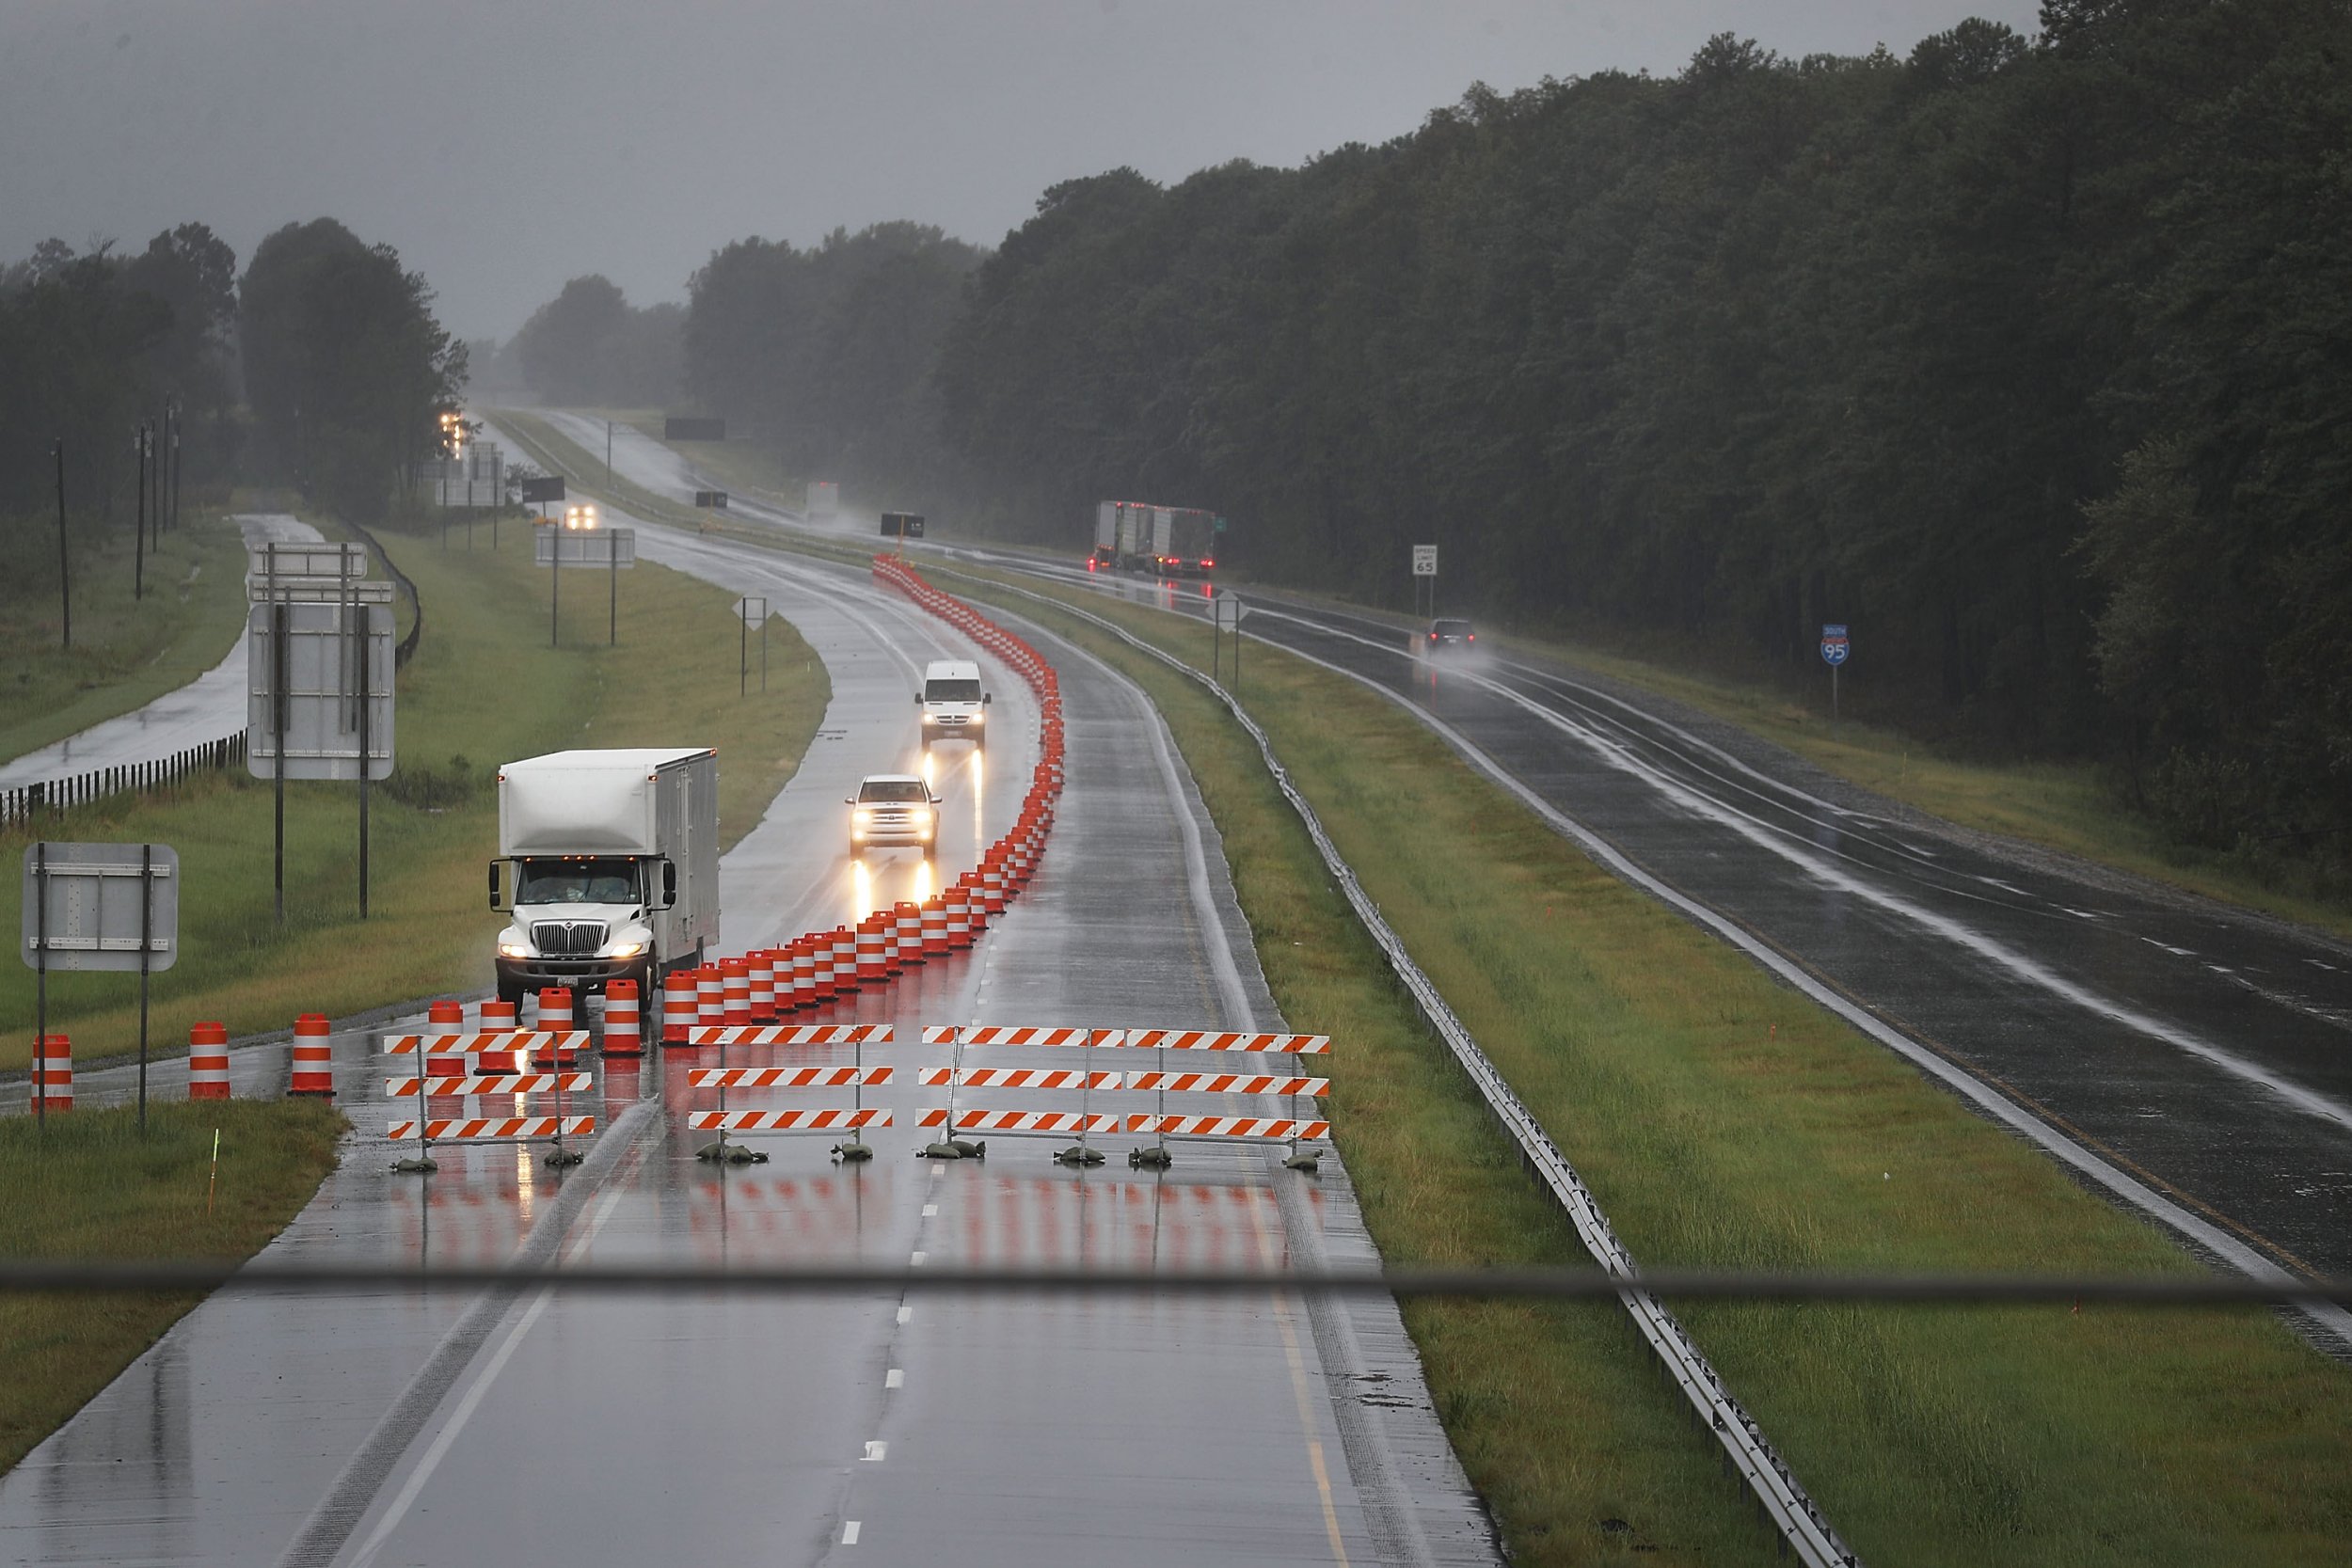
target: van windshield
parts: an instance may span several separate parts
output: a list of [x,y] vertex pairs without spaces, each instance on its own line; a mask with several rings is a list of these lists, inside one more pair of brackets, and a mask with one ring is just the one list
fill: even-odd
[[981,698],[980,682],[976,679],[932,679],[926,682],[926,702],[977,703]]
[[633,863],[626,859],[524,860],[517,870],[516,904],[601,903],[617,904],[637,902],[637,882]]

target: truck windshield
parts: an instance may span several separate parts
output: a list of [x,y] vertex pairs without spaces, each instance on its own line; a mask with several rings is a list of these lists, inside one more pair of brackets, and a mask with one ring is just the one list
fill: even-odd
[[868,780],[861,786],[860,800],[870,802],[885,802],[907,801],[927,802],[930,799],[927,787],[920,779],[902,780]]
[[932,679],[926,683],[925,701],[931,702],[978,703],[981,698],[980,682],[976,679]]
[[621,904],[637,902],[637,879],[632,863],[627,859],[525,860],[518,867],[516,903],[531,905],[578,903]]

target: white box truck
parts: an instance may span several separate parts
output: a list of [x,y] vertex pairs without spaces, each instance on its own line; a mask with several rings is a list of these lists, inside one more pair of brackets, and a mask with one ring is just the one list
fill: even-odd
[[1209,576],[1214,570],[1218,517],[1203,510],[1107,500],[1099,502],[1090,569],[1108,567],[1122,571],[1148,572],[1159,577]]
[[490,907],[513,916],[496,942],[497,984],[501,999],[517,1002],[526,990],[564,985],[580,993],[599,992],[613,979],[635,979],[650,1006],[668,970],[696,964],[719,936],[717,756],[713,750],[699,749],[571,750],[510,763],[499,774],[500,852],[489,870]]

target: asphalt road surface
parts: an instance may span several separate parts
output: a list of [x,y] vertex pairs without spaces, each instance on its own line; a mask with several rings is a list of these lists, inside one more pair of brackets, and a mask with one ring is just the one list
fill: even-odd
[[[567,1563],[707,1559],[768,1562],[1495,1562],[1491,1534],[1441,1435],[1393,1307],[1265,1296],[1166,1301],[965,1298],[916,1291],[731,1300],[538,1294],[514,1302],[416,1291],[314,1298],[221,1297],[203,1305],[0,1483],[0,1560],[33,1563]],[[1069,735],[1068,789],[1039,877],[976,948],[793,1022],[890,1020],[899,1038],[862,1058],[900,1070],[864,1101],[894,1111],[870,1165],[834,1164],[826,1137],[762,1140],[770,1164],[726,1170],[696,1162],[685,1113],[718,1102],[683,1075],[717,1053],[668,1053],[600,1070],[588,1163],[560,1174],[516,1146],[442,1147],[432,1178],[391,1174],[383,1057],[357,1032],[335,1040],[339,1100],[360,1128],[342,1166],[271,1254],[321,1259],[793,1261],[1344,1265],[1371,1255],[1343,1167],[1304,1178],[1262,1149],[1183,1145],[1169,1172],[1132,1171],[1113,1140],[1110,1164],[1082,1173],[1054,1164],[1049,1142],[993,1140],[985,1161],[924,1163],[914,1116],[944,1094],[914,1083],[914,1069],[951,1064],[953,1048],[919,1044],[924,1022],[1279,1027],[1207,816],[1147,703],[1126,683],[1040,632],[1025,632],[1060,668]],[[802,770],[723,865],[723,951],[735,952],[909,895],[927,874],[912,850],[849,855],[842,797],[864,772],[904,769],[917,753],[909,674],[925,657],[974,654],[944,626],[849,571],[646,528],[640,549],[738,591],[766,594],[827,660],[834,702]],[[937,863],[951,874],[1009,822],[1027,783],[1035,708],[1010,673],[983,659],[999,728],[985,759],[952,742],[931,757],[951,831]],[[849,1065],[854,1047],[739,1050],[726,1065]],[[241,1087],[282,1085],[283,1050],[255,1046],[231,1057]],[[1076,1050],[969,1051],[963,1065],[1078,1067]],[[780,1099],[736,1089],[728,1105],[847,1103],[846,1092]],[[119,1098],[125,1071],[85,1075],[86,1099]],[[989,1091],[991,1108],[1046,1108],[1017,1091]],[[1203,1101],[1203,1115],[1283,1108]]]
[[[22,755],[0,767],[0,789],[72,776],[96,769],[150,761],[227,736],[245,727],[247,720],[246,657],[242,634],[220,663],[190,682],[133,712],[102,722],[56,743]],[[317,530],[284,515],[245,515],[236,518],[248,549],[269,543],[319,542]]]

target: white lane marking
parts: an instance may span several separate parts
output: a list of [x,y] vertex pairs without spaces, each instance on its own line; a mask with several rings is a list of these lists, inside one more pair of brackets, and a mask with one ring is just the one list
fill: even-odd
[[873,1440],[866,1443],[862,1462],[881,1462],[885,1459],[887,1447],[886,1441]]
[[844,1523],[841,1545],[852,1545],[858,1544],[861,1527],[860,1521],[850,1520]]
[[904,1369],[891,1368],[886,1370],[885,1389],[897,1389],[904,1387]]
[[935,1202],[923,1205],[922,1212],[923,1217],[935,1217],[939,1212],[939,1207]]
[[[1248,996],[1232,958],[1229,938],[1213,895],[1203,845],[1172,755],[1165,722],[1156,706],[1143,696],[1147,729],[1184,846],[1188,897],[1193,906],[1214,978],[1228,1010],[1228,1027],[1248,1028],[1252,1015]],[[1140,689],[1118,676],[1139,698]]]
[[912,1313],[911,1305],[901,1305],[897,1310],[896,1322],[902,1325],[910,1322]]
[[919,1267],[926,1263],[928,1256],[927,1252],[922,1250],[915,1250],[912,1253],[910,1262],[911,1266]]
[[[552,1301],[552,1289],[542,1289],[521,1318],[512,1326],[373,1530],[352,1560],[352,1568],[366,1568],[416,1499],[524,1337]],[[571,1249],[575,1257],[591,1243],[626,1193],[617,1187],[600,1201],[586,1230]]]

